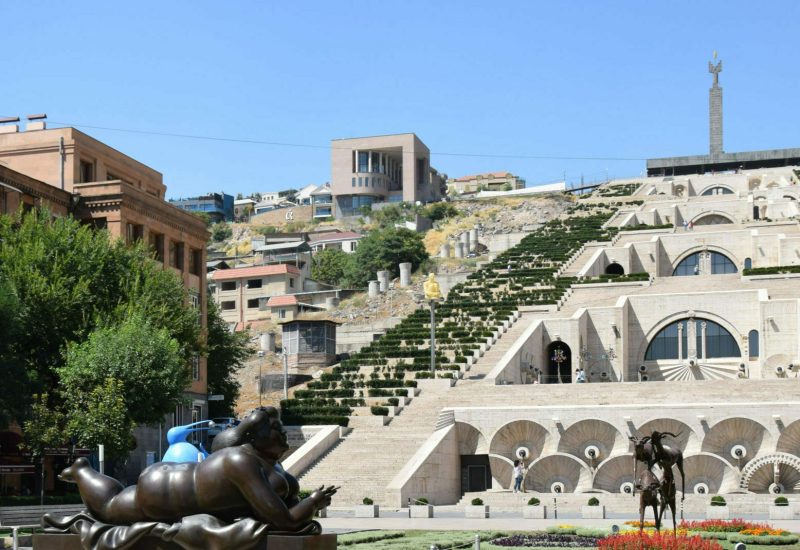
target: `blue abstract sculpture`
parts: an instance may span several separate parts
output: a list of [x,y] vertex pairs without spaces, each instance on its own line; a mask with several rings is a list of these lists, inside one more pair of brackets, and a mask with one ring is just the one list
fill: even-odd
[[[172,427],[167,433],[167,439],[169,446],[162,459],[162,462],[184,463],[191,462],[198,462],[208,457],[208,453],[200,443],[199,448],[187,441],[187,437],[193,432],[208,429],[215,424],[210,419],[190,424]],[[199,425],[206,425],[202,427],[194,427]]]

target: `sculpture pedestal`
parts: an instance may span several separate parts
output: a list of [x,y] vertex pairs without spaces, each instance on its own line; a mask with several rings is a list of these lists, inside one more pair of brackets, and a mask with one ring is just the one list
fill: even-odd
[[[258,546],[256,550],[337,550],[337,534],[322,534],[314,536],[270,536]],[[72,534],[34,534],[33,539],[33,550],[83,550],[79,536]],[[154,545],[143,541],[134,549],[151,550],[167,550],[181,547],[167,543]],[[229,550],[237,550],[233,548]]]

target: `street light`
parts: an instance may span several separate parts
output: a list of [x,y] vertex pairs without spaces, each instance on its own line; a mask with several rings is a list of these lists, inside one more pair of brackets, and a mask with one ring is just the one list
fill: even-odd
[[432,377],[435,378],[435,326],[436,322],[435,313],[435,308],[436,302],[442,300],[441,289],[433,273],[429,273],[428,278],[423,285],[425,299],[430,303],[431,322],[431,336],[430,340],[431,358],[430,364]]

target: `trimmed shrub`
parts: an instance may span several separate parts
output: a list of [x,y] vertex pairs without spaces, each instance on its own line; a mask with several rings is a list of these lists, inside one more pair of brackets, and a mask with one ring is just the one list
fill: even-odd
[[800,538],[796,535],[792,534],[780,535],[747,535],[740,533],[731,533],[727,535],[727,540],[732,543],[736,543],[741,542],[747,545],[792,545],[797,543]]
[[538,498],[534,497],[533,497],[528,500],[527,505],[532,506],[536,506],[540,505],[540,501]]
[[774,503],[775,506],[788,506],[789,502],[787,498],[783,496],[780,496],[775,498]]
[[368,497],[364,497],[362,501],[363,504],[366,505],[373,505],[374,503],[373,499],[372,499]]
[[587,505],[590,506],[598,506],[600,505],[600,501],[595,497],[592,497],[588,500]]
[[379,406],[371,406],[370,408],[371,412],[373,415],[382,416],[388,416],[389,412],[388,408],[387,407]]
[[726,506],[726,502],[724,498],[724,497],[718,495],[713,497],[712,496],[710,503],[711,506]]
[[428,505],[429,503],[428,499],[424,497],[423,497],[416,499],[416,504],[421,505]]
[[475,498],[471,500],[471,505],[475,506],[479,506],[484,504],[483,500],[480,498]]

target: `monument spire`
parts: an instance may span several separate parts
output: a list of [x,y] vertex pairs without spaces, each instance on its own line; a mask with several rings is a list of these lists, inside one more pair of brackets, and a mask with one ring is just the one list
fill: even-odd
[[713,59],[715,61],[709,62],[709,71],[713,76],[713,84],[709,91],[709,120],[710,142],[710,155],[713,157],[723,154],[722,121],[722,89],[719,85],[718,75],[722,70],[722,60],[715,64],[717,57],[717,52],[714,50]]

